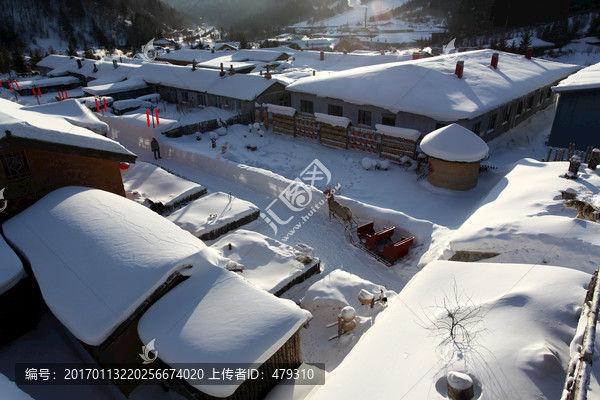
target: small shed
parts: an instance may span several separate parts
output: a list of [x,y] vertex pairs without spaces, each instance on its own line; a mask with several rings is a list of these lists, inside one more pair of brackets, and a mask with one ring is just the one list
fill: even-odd
[[319,113],[314,113],[316,121],[320,123],[321,135],[321,144],[347,149],[347,145],[348,127],[351,122],[349,118]]
[[432,185],[453,190],[469,190],[477,186],[480,163],[488,154],[488,145],[479,137],[469,130],[457,124],[452,124],[436,130],[425,136],[420,145],[421,149],[429,158],[428,180]]

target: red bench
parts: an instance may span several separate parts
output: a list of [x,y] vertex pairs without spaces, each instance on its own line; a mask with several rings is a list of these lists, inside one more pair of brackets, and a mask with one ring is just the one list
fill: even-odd
[[374,229],[374,223],[372,221],[357,227],[357,235],[363,245],[373,252],[376,253],[392,263],[407,254],[414,241],[414,236],[404,237],[399,241],[395,243],[387,244],[383,245],[382,249],[380,250],[377,245],[384,241],[391,242],[391,239],[395,231],[395,227],[384,227],[381,231],[375,232]]
[[391,245],[386,245],[383,249],[382,255],[387,261],[393,262],[407,254],[414,241],[414,236],[410,236],[412,237],[403,238],[399,241]]

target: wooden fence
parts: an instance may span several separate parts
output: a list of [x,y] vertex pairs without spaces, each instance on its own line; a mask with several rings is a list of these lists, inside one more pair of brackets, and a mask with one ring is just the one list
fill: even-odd
[[547,156],[544,160],[543,158],[542,161],[569,161],[574,154],[580,157],[582,163],[588,163],[592,153],[593,147],[590,146],[589,145],[585,151],[579,151],[575,150],[575,143],[570,143],[568,148],[555,148],[557,149],[550,148]]

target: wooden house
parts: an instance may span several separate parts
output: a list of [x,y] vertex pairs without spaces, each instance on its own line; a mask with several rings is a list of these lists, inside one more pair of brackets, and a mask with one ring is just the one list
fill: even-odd
[[4,197],[7,202],[7,207],[0,215],[1,222],[17,214],[50,192],[60,187],[76,185],[102,189],[124,196],[125,194],[119,166],[121,162],[135,162],[136,156],[116,142],[101,135],[102,131],[107,132],[107,125],[99,121],[90,111],[73,100],[38,106],[23,106],[7,100],[0,100],[0,189],[4,188]]

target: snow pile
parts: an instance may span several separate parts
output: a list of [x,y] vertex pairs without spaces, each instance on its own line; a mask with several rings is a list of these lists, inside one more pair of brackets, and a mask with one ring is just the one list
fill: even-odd
[[338,127],[347,128],[351,121],[349,118],[319,113],[314,113],[316,121],[330,125]]
[[438,121],[454,121],[473,118],[563,78],[578,70],[578,66],[566,64],[540,59],[529,60],[521,55],[500,52],[499,66],[497,70],[490,67],[490,61],[494,50],[479,50],[460,53],[460,59],[464,61],[464,76],[459,80],[454,73],[456,64],[455,59],[444,56],[356,68],[338,72],[323,73],[300,79],[287,86],[286,90],[316,95],[325,98],[339,99],[353,104],[380,107],[395,113],[406,112],[429,117]]
[[142,101],[138,99],[126,99],[122,100],[114,101],[112,106],[116,113],[121,113],[135,110],[143,106],[145,107],[149,107],[152,105],[148,102]]
[[[210,247],[219,251],[221,255],[243,266],[242,276],[257,286],[271,293],[275,294],[289,283],[306,272],[312,265],[315,259],[311,259],[309,263],[303,263],[295,259],[300,253],[290,246],[256,232],[240,229],[223,237]],[[231,243],[232,249],[228,250]]]
[[19,258],[9,246],[1,235],[0,237],[0,259],[3,261],[0,265],[0,294],[4,293],[18,283],[23,278],[27,275]]
[[99,85],[88,86],[83,88],[84,93],[93,96],[104,96],[111,95],[124,92],[146,89],[149,87],[143,80],[139,79],[129,79],[124,81]]
[[376,169],[387,170],[390,168],[390,164],[389,160],[377,159],[373,159],[366,157],[365,157],[361,160],[361,164],[362,166],[365,170]]
[[[141,318],[138,325],[139,336],[145,344],[155,339],[155,347],[162,361],[172,365],[187,363],[205,363],[231,365],[244,363],[260,365],[266,361],[303,325],[310,319],[310,313],[301,309],[291,301],[277,298],[249,283],[235,273],[212,266],[205,266],[194,271],[189,279],[178,285],[156,302]],[[206,385],[193,385],[198,389],[211,396],[224,397],[231,395],[244,380],[233,380],[230,384]]]
[[421,150],[429,156],[443,160],[461,162],[478,162],[485,158],[488,154],[489,149],[487,144],[479,137],[469,130],[457,124],[453,124],[440,128],[426,135],[420,144]]
[[[84,108],[76,108],[79,104],[74,100],[66,106],[47,105],[28,107],[24,107],[8,100],[0,99],[0,140],[9,135],[25,139],[29,139],[72,146],[95,149],[130,156],[134,155],[117,142],[97,134],[74,123],[84,126],[93,126],[100,130],[103,123],[94,121]],[[54,115],[54,111],[71,113],[67,108],[78,112],[69,116]]]
[[296,110],[295,108],[277,105],[269,104],[268,103],[267,108],[269,113],[284,115],[290,117],[294,117]]
[[216,192],[196,200],[174,212],[168,216],[169,220],[198,237],[244,219],[254,214],[258,214],[260,210],[257,206],[249,202],[223,192]]
[[[428,265],[411,280],[396,299],[390,299],[388,309],[379,315],[375,324],[362,338],[311,399],[352,398],[394,398],[431,399],[446,398],[446,374],[451,371],[466,373],[474,379],[476,398],[542,398],[555,396],[561,392],[569,353],[569,342],[575,331],[578,316],[590,275],[574,270],[555,267],[514,264],[464,263],[437,261]],[[460,343],[446,345],[447,331],[434,329],[447,319],[447,311],[440,307],[446,297],[446,304],[455,304],[455,290],[461,305],[470,304],[481,311],[468,327],[473,339],[470,344]]]
[[583,69],[563,80],[559,84],[553,88],[554,91],[559,93],[577,90],[596,89],[600,87],[600,63],[598,63]]
[[375,126],[378,133],[384,135],[396,138],[409,140],[413,141],[417,141],[420,136],[420,132],[417,130],[385,125],[380,124],[376,124]]
[[576,219],[577,211],[565,208],[560,191],[570,190],[577,193],[577,198],[583,201],[590,201],[595,196],[600,183],[598,174],[586,169],[579,174],[580,178],[576,180],[562,178],[568,167],[568,162],[556,162],[544,163],[529,159],[525,159],[515,164],[502,180],[483,198],[474,212],[462,225],[451,239],[450,244],[453,251],[468,251],[501,253],[493,260],[499,262],[510,262],[545,263],[578,269],[589,272],[597,268],[600,257],[600,224],[587,220]]
[[127,197],[141,204],[147,204],[148,200],[154,203],[159,203],[166,207],[171,207],[182,201],[195,195],[199,195],[207,190],[203,186],[174,175],[155,165],[144,162],[139,162],[130,166],[126,173],[122,175],[123,182]]
[[3,230],[8,240],[25,255],[30,262],[45,301],[56,317],[80,340],[90,345],[100,345],[123,322],[162,284],[175,272],[187,267],[222,263],[222,258],[199,240],[150,210],[120,196],[99,190],[79,187],[65,187],[52,192],[27,209],[3,224]]
[[108,124],[99,120],[94,113],[87,108],[81,105],[79,101],[74,99],[68,99],[60,102],[29,106],[22,107],[22,110],[44,114],[51,116],[61,117],[73,125],[88,129],[100,135],[106,135],[108,132]]

